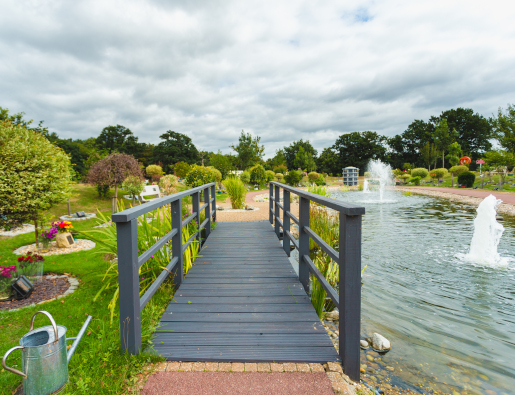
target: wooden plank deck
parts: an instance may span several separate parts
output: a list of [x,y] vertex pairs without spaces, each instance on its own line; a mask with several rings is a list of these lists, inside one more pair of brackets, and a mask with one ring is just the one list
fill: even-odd
[[153,340],[155,350],[169,361],[269,362],[313,362],[342,361],[316,314],[314,309],[271,226],[267,221],[254,222],[236,222],[218,223],[216,230],[211,233],[194,265],[175,294],[175,302],[171,302],[161,319],[161,325],[154,335]]

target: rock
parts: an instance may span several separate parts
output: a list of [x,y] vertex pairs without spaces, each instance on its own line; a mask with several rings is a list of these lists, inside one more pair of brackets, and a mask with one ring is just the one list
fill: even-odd
[[381,335],[377,333],[373,333],[371,340],[371,342],[369,339],[369,341],[374,349],[380,351],[387,351],[391,349],[391,345],[390,342],[386,338]]
[[369,360],[371,362],[375,361],[374,360],[374,358],[372,356],[368,355],[366,356],[367,360]]
[[325,314],[325,316],[327,320],[339,320],[339,312],[335,310]]
[[386,369],[390,371],[394,371],[394,367],[388,366],[386,366]]
[[365,340],[360,340],[360,347],[365,350],[369,348],[369,345],[367,341]]
[[56,242],[58,247],[61,248],[67,248],[72,246],[75,242],[71,233],[67,232],[63,233],[59,233],[56,237]]
[[365,373],[365,369],[364,368],[360,368],[360,372],[363,373]]

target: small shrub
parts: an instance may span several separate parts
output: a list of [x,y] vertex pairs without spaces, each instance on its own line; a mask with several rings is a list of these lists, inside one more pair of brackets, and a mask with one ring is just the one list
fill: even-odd
[[172,175],[165,175],[160,179],[159,186],[167,195],[170,195],[178,192],[178,179],[176,176]]
[[240,209],[244,208],[245,204],[246,190],[245,185],[241,179],[235,178],[228,178],[222,182],[228,194],[231,201],[231,205],[233,209]]
[[276,176],[274,172],[270,170],[267,170],[266,173],[266,181],[269,182],[274,180],[275,176]]
[[217,169],[211,166],[208,167],[213,174],[214,176],[215,182],[219,184],[219,186],[222,180],[222,173]]
[[299,183],[302,177],[301,176],[301,172],[300,172],[296,170],[290,170],[286,176],[284,177],[285,181],[288,185],[295,186]]
[[109,185],[96,185],[96,187],[98,194],[100,198],[107,198],[107,195],[109,191]]
[[284,165],[279,165],[273,168],[274,173],[278,173],[285,174],[288,170],[286,166]]
[[448,172],[447,169],[443,168],[439,168],[431,171],[431,174],[430,174],[433,179],[436,178],[439,180],[445,176]]
[[326,182],[324,176],[321,174],[319,174],[319,177],[314,181],[317,186],[326,185]]
[[468,167],[464,165],[456,165],[458,166],[454,166],[449,169],[449,172],[454,175],[458,175],[464,172],[468,171]]
[[247,171],[245,171],[240,174],[240,179],[243,183],[248,184],[250,183],[250,173]]
[[421,178],[420,176],[415,176],[417,177],[413,177],[408,181],[411,183],[413,183],[418,186],[419,184],[420,186],[420,182]]
[[182,161],[174,164],[175,165],[170,165],[170,169],[180,178],[185,178],[190,171],[191,169],[190,165],[187,163]]
[[313,183],[319,178],[319,174],[316,172],[311,172],[307,174],[309,181]]
[[258,164],[249,169],[250,177],[250,181],[251,183],[261,185],[266,183],[267,177],[266,172],[263,166]]
[[133,197],[133,202],[134,204],[135,197],[139,195],[143,190],[145,186],[145,184],[143,180],[139,177],[133,175],[129,175],[123,182],[121,186],[124,191],[125,191]]
[[191,187],[197,187],[215,181],[215,176],[213,172],[207,167],[200,166],[196,165],[192,165],[190,171],[186,176],[185,179],[186,184]]
[[429,173],[429,172],[427,169],[423,168],[416,168],[412,170],[411,171],[411,176],[414,177],[419,177],[422,179],[427,177]]
[[147,175],[151,177],[155,175],[163,175],[164,173],[161,166],[157,165],[150,165],[146,167],[145,171]]
[[464,185],[469,188],[473,187],[473,185],[475,181],[475,174],[471,172],[467,171],[458,175],[458,183]]
[[403,173],[401,177],[400,178],[402,179],[403,183],[406,183],[408,180],[409,179],[411,178],[410,174],[407,173]]
[[282,182],[284,178],[284,175],[281,173],[277,173],[276,172],[275,177],[278,182]]

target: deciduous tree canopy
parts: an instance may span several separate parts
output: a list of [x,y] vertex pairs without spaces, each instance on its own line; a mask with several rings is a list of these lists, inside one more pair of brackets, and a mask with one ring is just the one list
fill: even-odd
[[154,149],[153,156],[153,162],[156,163],[161,162],[164,168],[168,168],[168,165],[183,161],[191,165],[199,161],[199,153],[192,141],[191,138],[183,134],[181,134],[170,130],[160,136],[163,141],[158,144]]

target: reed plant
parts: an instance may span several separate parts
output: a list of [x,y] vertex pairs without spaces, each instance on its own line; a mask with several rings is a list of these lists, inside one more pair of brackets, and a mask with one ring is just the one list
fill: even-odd
[[[331,299],[330,301],[326,300],[327,293],[314,275],[311,275],[310,298],[316,312],[320,319],[321,319],[325,311],[329,311],[334,309],[334,304]],[[331,258],[326,254],[318,254],[314,261],[315,264],[321,273],[333,288],[336,288],[339,281],[339,268],[337,263],[331,260]]]
[[231,201],[231,205],[233,209],[240,209],[244,208],[245,204],[245,200],[247,191],[244,184],[240,179],[236,178],[228,178],[222,182],[229,196]]

